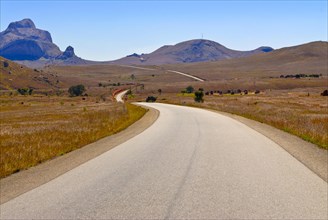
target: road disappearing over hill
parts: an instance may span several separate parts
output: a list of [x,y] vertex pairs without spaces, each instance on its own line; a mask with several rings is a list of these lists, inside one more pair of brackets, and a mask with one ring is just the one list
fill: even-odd
[[119,102],[124,103],[123,96],[124,98],[124,95],[130,90],[125,90],[123,91],[118,93],[115,97],[116,101]]
[[241,123],[220,114],[200,109],[155,103],[139,103],[142,105],[151,107],[160,111],[160,115],[156,122],[142,133],[122,144],[43,185],[1,205],[1,219],[120,219],[326,219],[328,211],[327,204],[327,183],[272,141]]

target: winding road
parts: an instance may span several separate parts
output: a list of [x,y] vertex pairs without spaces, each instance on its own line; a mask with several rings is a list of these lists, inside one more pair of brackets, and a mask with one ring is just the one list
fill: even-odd
[[124,103],[123,96],[124,98],[124,95],[130,90],[125,90],[119,93],[115,96],[116,101],[119,102]]
[[139,103],[151,107],[160,111],[160,116],[154,124],[137,136],[47,183],[1,205],[1,219],[150,219],[326,219],[328,215],[327,200],[327,183],[272,141],[241,123],[220,114],[200,109],[155,103]]

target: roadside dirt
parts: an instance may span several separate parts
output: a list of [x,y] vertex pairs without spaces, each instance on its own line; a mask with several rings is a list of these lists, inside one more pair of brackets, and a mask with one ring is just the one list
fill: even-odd
[[119,133],[102,139],[98,141],[64,155],[48,161],[39,165],[12,175],[0,180],[0,205],[22,194],[31,190],[52,180],[61,175],[82,164],[123,143],[133,137],[139,134],[149,127],[155,122],[159,115],[159,111],[149,108],[149,111],[139,120],[126,129]]

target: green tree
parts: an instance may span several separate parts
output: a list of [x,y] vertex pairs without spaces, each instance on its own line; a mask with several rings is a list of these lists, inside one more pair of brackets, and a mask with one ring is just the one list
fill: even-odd
[[83,84],[82,86],[81,84],[79,85],[71,86],[68,91],[71,96],[81,96],[86,90]]
[[186,90],[186,93],[193,93],[194,92],[194,88],[192,86],[188,86],[185,90]]
[[18,93],[22,95],[32,95],[33,89],[31,88],[20,88],[16,90],[18,91]]
[[195,94],[194,100],[197,102],[204,102],[203,95],[204,97],[204,95],[203,91],[197,91],[193,94]]

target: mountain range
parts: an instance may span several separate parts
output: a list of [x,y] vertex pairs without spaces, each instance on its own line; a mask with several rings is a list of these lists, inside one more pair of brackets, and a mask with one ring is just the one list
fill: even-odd
[[133,54],[123,58],[114,61],[102,62],[90,61],[77,57],[74,52],[74,48],[70,46],[62,53],[59,48],[52,40],[51,34],[47,31],[36,28],[34,22],[30,19],[23,19],[23,20],[10,23],[7,29],[0,33],[0,55],[8,59],[33,67],[49,65],[72,65],[95,64],[109,64],[132,65],[157,65],[164,64],[187,63],[214,61],[244,57],[250,56],[255,54],[266,53],[274,50],[270,47],[263,47],[250,51],[238,51],[229,49],[214,41],[199,39],[182,42],[175,45],[170,45],[164,46],[148,54]]

